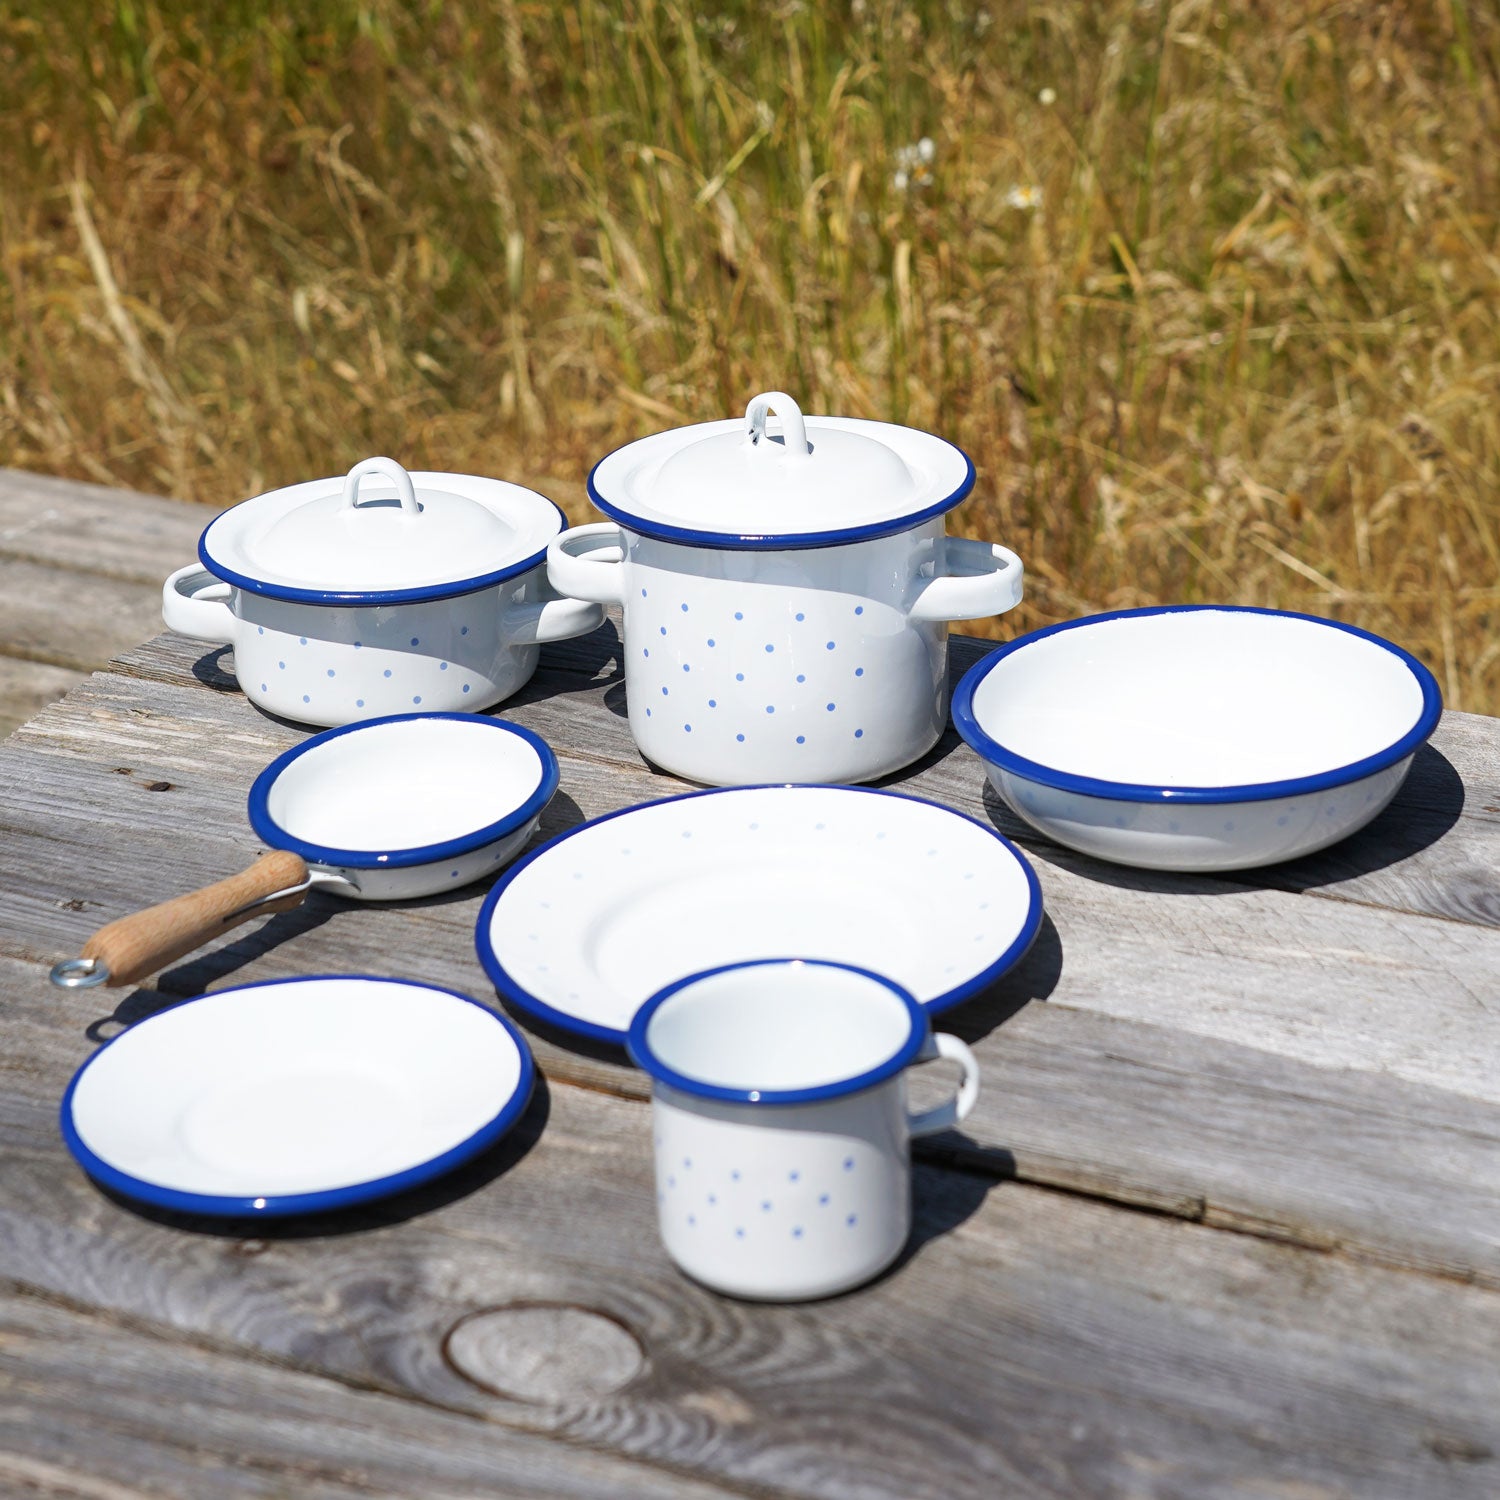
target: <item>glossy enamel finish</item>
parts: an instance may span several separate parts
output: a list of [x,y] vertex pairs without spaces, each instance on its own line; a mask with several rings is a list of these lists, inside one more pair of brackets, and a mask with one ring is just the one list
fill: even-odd
[[323,976],[235,988],[190,1000],[136,1024],[95,1053],[74,1077],[62,1101],[61,1124],[66,1145],[90,1176],[106,1188],[155,1207],[216,1216],[273,1216],[330,1210],[383,1197],[437,1177],[489,1147],[521,1117],[531,1093],[535,1072],[526,1042],[506,1020],[459,993],[404,981],[358,976]]
[[558,784],[557,760],[545,742],[524,727],[477,715],[412,714],[330,730],[303,742],[268,765],[250,789],[248,812],[251,826],[269,846],[297,853],[318,870],[342,877],[350,886],[343,894],[362,900],[407,899],[456,888],[494,872],[523,849]]
[[1254,609],[1184,607],[1097,616],[1023,637],[974,666],[959,686],[952,711],[960,733],[985,761],[991,782],[1018,815],[1061,843],[1119,862],[1166,869],[1223,870],[1254,867],[1316,851],[1363,827],[1388,804],[1441,713],[1441,698],[1431,674],[1404,651],[1366,632],[1312,617]]
[[1025,954],[1041,922],[1041,900],[1034,874],[1020,854],[991,828],[936,804],[870,788],[774,786],[695,793],[626,809],[565,832],[506,872],[488,896],[475,931],[480,959],[501,993],[544,1022],[595,1039],[622,1044],[633,1015],[650,995],[687,974],[726,964],[793,953],[866,967],[888,976],[934,1012],[956,1004],[995,982]]
[[939,1120],[911,1116],[906,1108],[904,1069],[939,1053],[925,1013],[908,993],[867,970],[797,959],[719,968],[673,985],[648,1002],[630,1027],[630,1056],[653,1077],[653,1135],[660,1232],[671,1258],[694,1279],[738,1297],[793,1301],[837,1294],[878,1274],[900,1255],[911,1221],[910,1136],[958,1122],[977,1097],[978,1069],[966,1046],[945,1036],[943,1052],[961,1061],[966,1083]]

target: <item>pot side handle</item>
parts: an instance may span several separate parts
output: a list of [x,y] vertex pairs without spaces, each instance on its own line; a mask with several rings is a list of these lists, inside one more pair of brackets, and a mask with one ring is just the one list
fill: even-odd
[[967,1116],[977,1099],[980,1085],[980,1069],[974,1054],[964,1042],[949,1034],[939,1033],[932,1036],[930,1046],[919,1060],[941,1057],[959,1061],[963,1070],[963,1077],[956,1096],[935,1107],[924,1111],[908,1113],[909,1133],[914,1137],[930,1135],[954,1127]]
[[942,564],[934,577],[926,581],[907,612],[912,620],[946,622],[986,617],[1003,613],[1021,602],[1025,572],[1020,558],[1006,547],[969,538],[945,537]]
[[551,589],[546,579],[538,579],[542,598],[508,606],[501,625],[502,637],[507,645],[542,644],[569,639],[588,634],[600,626],[605,618],[604,606],[600,603],[561,596]]
[[163,587],[163,619],[169,629],[184,636],[216,644],[232,644],[235,637],[235,617],[227,601],[232,593],[232,586],[220,580],[200,564],[195,563],[179,569],[169,576]]
[[569,529],[553,539],[547,550],[547,569],[549,581],[559,593],[572,599],[607,604],[623,604],[625,597],[624,535],[618,525],[608,522],[583,525]]

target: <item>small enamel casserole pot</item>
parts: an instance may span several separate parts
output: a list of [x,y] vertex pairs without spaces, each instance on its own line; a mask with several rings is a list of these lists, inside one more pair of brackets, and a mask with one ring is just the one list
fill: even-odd
[[947,622],[1002,613],[1022,597],[1022,562],[1003,546],[946,536],[944,518],[973,488],[974,466],[956,446],[928,433],[877,421],[804,416],[789,395],[770,391],[751,400],[745,418],[679,428],[631,443],[600,461],[588,480],[591,500],[613,520],[569,530],[548,545],[548,577],[565,596],[623,605],[629,722],[636,744],[648,761],[690,780],[721,785],[866,781],[891,772],[922,756],[941,736],[948,712]]
[[163,615],[168,628],[190,637],[232,646],[239,685],[256,706],[295,721],[330,727],[413,709],[478,711],[511,696],[529,679],[537,664],[539,643],[585,634],[603,621],[599,606],[559,597],[546,586],[545,547],[566,522],[551,500],[519,486],[481,476],[406,471],[391,458],[373,457],[355,465],[346,477],[316,480],[276,490],[239,504],[215,519],[199,539],[200,562],[174,572],[163,587]]

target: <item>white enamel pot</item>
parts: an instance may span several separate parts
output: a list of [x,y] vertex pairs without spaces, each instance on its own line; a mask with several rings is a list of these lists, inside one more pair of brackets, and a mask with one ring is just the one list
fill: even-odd
[[132,985],[252,917],[296,908],[315,887],[358,901],[404,900],[439,894],[492,875],[523,850],[560,779],[556,757],[544,740],[524,727],[484,715],[424,712],[390,717],[327,730],[286,751],[265,767],[249,790],[248,815],[253,830],[271,850],[242,873],[110,923],[86,940],[80,957],[58,963],[51,977],[60,987]]
[[498,703],[519,690],[536,669],[539,644],[587,633],[603,621],[599,606],[560,596],[546,584],[545,546],[566,524],[557,506],[532,490],[479,476],[406,471],[391,459],[376,457],[356,464],[346,477],[295,485],[248,500],[215,518],[199,541],[200,562],[176,570],[163,585],[163,616],[168,628],[195,639],[233,646],[235,674],[247,697],[261,709],[301,722],[329,727],[416,709],[473,711]]
[[[974,467],[958,448],[928,433],[884,423],[803,415],[791,397],[773,391],[751,400],[745,419],[680,429],[635,442],[604,459],[589,478],[590,496],[612,521],[570,529],[548,544],[550,582],[565,596],[622,606],[629,723],[640,753],[657,766],[691,780],[716,785],[869,781],[922,756],[943,733],[948,712],[947,623],[1001,613],[1020,601],[1023,575],[1021,560],[1004,546],[946,536],[944,516],[970,492]],[[781,418],[779,433],[767,425],[771,409]]]

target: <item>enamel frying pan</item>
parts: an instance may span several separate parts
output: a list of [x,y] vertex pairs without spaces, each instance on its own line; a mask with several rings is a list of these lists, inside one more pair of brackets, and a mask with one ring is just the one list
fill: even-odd
[[271,851],[238,875],[110,923],[85,942],[80,957],[57,963],[50,976],[59,987],[132,985],[251,917],[296,908],[314,887],[325,887],[353,900],[410,900],[460,886],[494,872],[523,849],[558,784],[557,758],[539,735],[497,718],[456,712],[381,717],[318,734],[269,763],[249,793],[248,820]]

